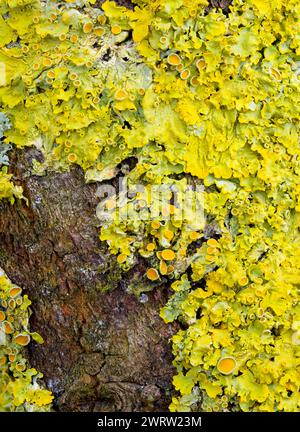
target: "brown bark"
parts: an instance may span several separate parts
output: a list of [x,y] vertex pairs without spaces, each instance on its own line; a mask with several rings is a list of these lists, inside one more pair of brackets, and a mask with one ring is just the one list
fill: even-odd
[[166,410],[170,401],[171,381],[173,373],[171,349],[168,340],[175,328],[163,323],[159,316],[159,309],[167,301],[167,288],[159,287],[147,294],[149,300],[143,303],[135,296],[127,292],[128,287],[133,279],[143,281],[144,268],[142,262],[130,274],[122,274],[112,256],[98,238],[99,229],[95,211],[98,200],[95,195],[96,185],[85,185],[83,172],[77,167],[69,173],[49,173],[43,177],[29,176],[28,171],[32,157],[37,155],[35,150],[15,152],[12,162],[15,181],[22,185],[30,205],[18,201],[14,206],[0,201],[0,263],[11,279],[25,289],[33,303],[32,308],[31,329],[41,334],[46,342],[42,345],[32,343],[28,351],[30,364],[43,372],[47,387],[53,391],[56,398],[55,405],[56,410],[85,411],[115,411]]

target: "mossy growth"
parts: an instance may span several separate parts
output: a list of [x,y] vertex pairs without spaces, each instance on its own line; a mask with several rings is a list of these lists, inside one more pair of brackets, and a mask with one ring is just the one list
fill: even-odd
[[[122,194],[103,202],[96,213],[102,220],[100,239],[107,242],[122,269],[126,272],[136,264],[139,255],[148,262],[144,280],[150,285],[171,281],[174,294],[160,313],[167,323],[177,319],[185,326],[173,338],[174,363],[178,372],[173,380],[178,396],[173,398],[170,410],[242,411],[298,411],[300,406],[299,335],[300,330],[299,287],[300,279],[299,256],[300,195],[299,166],[299,62],[300,51],[299,26],[300,5],[297,0],[234,0],[226,15],[220,10],[207,10],[207,0],[136,0],[134,11],[106,0],[101,9],[91,7],[88,1],[1,1],[1,38],[0,61],[3,65],[0,92],[0,104],[11,124],[5,135],[5,143],[19,147],[35,146],[44,153],[45,163],[34,163],[34,173],[42,174],[45,169],[66,170],[75,162],[85,170],[87,181],[100,181],[117,175],[121,161],[134,156],[138,163],[125,175],[130,196],[122,206],[115,205]],[[212,221],[219,235],[207,235],[206,220]],[[190,176],[198,187],[191,187]],[[143,184],[143,189],[136,190],[136,184]],[[160,193],[152,193],[160,185]]]

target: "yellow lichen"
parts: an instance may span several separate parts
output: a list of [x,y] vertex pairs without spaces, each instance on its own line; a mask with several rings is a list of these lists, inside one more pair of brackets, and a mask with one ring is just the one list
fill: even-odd
[[[0,354],[0,411],[41,411],[49,410],[53,397],[50,391],[41,388],[37,381],[38,378],[42,378],[42,374],[29,367],[27,361],[22,354],[23,347],[29,344],[31,337],[38,342],[42,342],[42,338],[36,333],[31,333],[28,331],[30,314],[29,307],[31,303],[26,295],[22,295],[21,288],[14,286],[0,268],[0,309],[0,333],[1,337]],[[42,394],[44,399],[39,399]],[[18,299],[23,301],[17,303]],[[14,301],[14,305],[10,304]]]
[[[150,262],[145,277],[158,283],[172,279],[173,295],[161,313],[167,323],[178,319],[185,325],[173,338],[174,363],[178,373],[173,379],[177,394],[170,407],[171,411],[189,410],[226,411],[230,407],[245,411],[299,411],[298,326],[299,320],[298,287],[300,279],[299,258],[300,195],[299,172],[299,22],[300,6],[297,0],[270,2],[259,0],[234,0],[227,15],[220,10],[206,10],[207,0],[171,2],[167,0],[136,0],[134,11],[106,0],[101,10],[87,6],[75,14],[62,2],[26,2],[23,8],[11,6],[10,2],[2,1],[0,28],[4,29],[5,37],[1,39],[0,60],[5,66],[5,77],[1,77],[0,102],[12,125],[5,133],[5,143],[21,147],[35,145],[44,152],[45,162],[34,164],[35,171],[41,173],[46,169],[68,169],[74,161],[84,169],[88,182],[109,179],[118,173],[120,162],[133,155],[138,162],[126,175],[131,198],[115,214],[112,210],[101,229],[100,239],[107,242],[112,253],[118,255],[120,266],[133,267],[137,253]],[[22,195],[5,168],[0,173],[0,198],[14,200]],[[135,183],[140,183],[146,188],[136,196]],[[158,185],[163,185],[162,195],[153,192]],[[12,45],[19,37],[20,45]]]

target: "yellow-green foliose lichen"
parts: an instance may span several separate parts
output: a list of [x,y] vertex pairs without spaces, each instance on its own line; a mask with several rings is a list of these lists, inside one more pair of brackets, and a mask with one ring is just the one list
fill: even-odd
[[12,283],[0,268],[0,373],[0,411],[42,411],[49,410],[53,397],[49,391],[41,387],[38,380],[42,378],[42,374],[37,372],[34,368],[30,368],[26,359],[23,353],[23,347],[27,346],[32,339],[39,343],[43,343],[42,337],[38,334],[34,332],[30,332],[29,325],[29,320],[30,312],[29,307],[31,303],[27,295],[22,293],[22,289]]
[[[43,164],[35,162],[35,173],[42,173],[47,168],[67,170],[74,162],[84,168],[87,182],[113,178],[118,172],[120,162],[133,155],[137,161],[135,167],[125,174],[130,197],[123,206],[116,208],[116,197],[105,200],[97,215],[107,217],[100,234],[124,270],[131,268],[140,254],[147,262],[145,280],[150,284],[171,280],[174,294],[160,313],[167,323],[177,319],[185,325],[173,338],[174,363],[178,372],[173,380],[178,396],[173,398],[170,410],[242,411],[298,411],[300,405],[299,336],[300,332],[299,297],[300,270],[299,265],[300,182],[299,177],[299,131],[300,5],[298,1],[234,0],[227,16],[220,10],[207,10],[207,0],[136,0],[134,11],[106,0],[101,9],[91,7],[87,1],[75,2],[1,1],[1,36],[0,60],[5,66],[0,82],[0,103],[13,127],[5,132],[5,143],[19,147],[36,146],[46,156]],[[182,197],[186,198],[203,217],[196,218]],[[135,184],[143,184],[143,190],[136,190]],[[152,193],[161,184],[160,194]]]

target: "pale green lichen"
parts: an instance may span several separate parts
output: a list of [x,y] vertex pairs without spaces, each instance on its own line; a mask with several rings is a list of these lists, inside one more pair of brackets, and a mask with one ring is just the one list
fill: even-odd
[[[234,0],[227,16],[215,9],[206,14],[207,0],[137,1],[133,11],[106,0],[102,10],[90,7],[87,2],[79,2],[1,1],[0,31],[5,33],[0,52],[0,60],[5,66],[5,82],[0,89],[0,101],[13,127],[7,131],[5,141],[18,147],[35,146],[44,152],[45,164],[35,163],[35,173],[42,173],[45,168],[67,169],[75,162],[85,170],[87,182],[115,177],[120,162],[130,156],[137,158],[137,164],[126,176],[131,198],[115,212],[116,197],[104,201],[97,211],[100,218],[106,218],[100,234],[125,270],[135,265],[138,253],[149,263],[144,281],[172,281],[174,294],[161,313],[168,323],[178,318],[186,326],[173,337],[174,363],[179,373],[173,379],[179,397],[174,397],[170,410],[190,410],[225,411],[230,409],[249,411],[298,411],[300,406],[299,337],[299,217],[300,203],[299,160],[299,81],[300,53],[299,24],[300,6],[298,1]],[[189,210],[185,218],[175,217],[182,210],[180,197],[189,194],[192,202],[204,202],[204,217],[195,222]],[[161,198],[151,198],[150,193],[155,185],[163,185],[168,201],[174,188],[178,191],[179,201],[163,207]],[[213,237],[206,234],[205,219],[213,224],[218,234]],[[190,187],[193,183],[204,183],[205,190]],[[144,186],[144,190],[134,193],[137,182]]]
[[1,142],[6,131],[10,129],[11,125],[6,115],[0,112],[0,199],[9,199],[13,205],[15,198],[22,198],[22,188],[14,185],[11,181],[12,175],[8,173],[7,165],[9,165],[9,159],[7,153],[12,147],[11,145],[7,145]]

